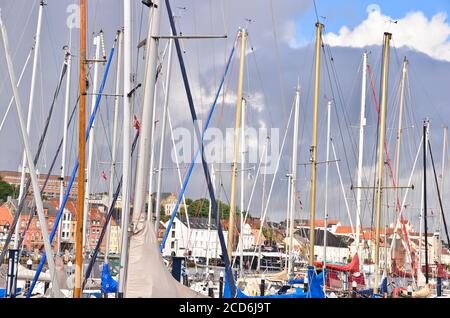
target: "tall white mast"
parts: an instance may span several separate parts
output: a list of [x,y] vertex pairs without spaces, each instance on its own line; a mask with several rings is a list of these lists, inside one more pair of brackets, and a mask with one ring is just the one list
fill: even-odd
[[[424,189],[425,185],[423,180],[422,179],[421,204],[420,212],[419,233],[419,251],[418,274],[417,272],[418,278],[418,285],[422,281],[419,279],[419,275],[421,275],[423,279],[422,266],[422,248],[423,240],[422,238],[423,234],[424,222],[424,218],[426,214],[424,208],[424,200],[425,200],[424,196],[425,192]],[[429,128],[428,124],[427,123],[425,138],[424,142],[425,142],[424,148],[426,153],[428,150]]]
[[286,223],[285,238],[286,236],[285,247],[285,255],[286,253],[285,260],[285,270],[288,270],[289,262],[289,257],[290,253],[289,249],[290,247],[289,243],[290,223],[290,216],[291,208],[290,210],[291,200],[291,174],[287,174],[288,187],[287,202]]
[[[148,205],[147,220],[151,220],[153,215],[152,202],[152,197],[154,181],[155,172],[154,170],[155,152],[154,150],[155,146],[153,142],[152,142],[150,146],[151,147],[150,152],[150,161],[148,177],[149,177],[148,186],[148,201],[149,201]],[[157,98],[157,94],[154,94],[153,103],[152,117],[153,119],[151,131],[151,136],[154,136],[157,122],[155,119],[156,119],[156,110]],[[156,217],[155,220],[155,227],[158,222],[156,222]],[[155,85],[155,91],[156,89],[156,83]]]
[[242,100],[242,112],[241,135],[241,178],[240,201],[240,240],[239,244],[240,248],[240,278],[243,274],[243,247],[244,239],[243,241],[244,227],[244,212],[245,208],[244,204],[245,186],[245,154],[246,150],[245,139],[245,111],[246,101],[244,97]]
[[[210,239],[211,234],[212,208],[211,199],[209,196],[209,201],[208,220],[208,239],[206,253],[206,274],[209,275],[209,268],[210,256],[209,256],[211,252],[209,251],[210,249],[211,244]],[[211,162],[211,182],[213,186],[213,187],[215,191],[215,172],[213,164]],[[186,209],[186,213],[187,215],[187,211]]]
[[[442,156],[441,164],[442,162],[441,171],[441,187],[440,192],[443,197],[444,193],[444,182],[445,164],[445,160],[448,132],[448,127],[446,126],[444,127],[443,136]],[[442,227],[443,223],[443,219],[442,214],[440,214],[439,231],[439,238],[441,238]],[[441,258],[439,262],[442,262]],[[441,255],[441,253],[438,254]]]
[[131,20],[132,16],[131,11],[131,0],[123,0],[124,16],[123,44],[124,48],[124,61],[123,88],[124,92],[123,105],[123,167],[122,204],[122,217],[121,230],[122,234],[121,243],[121,250],[119,274],[118,295],[119,298],[123,297],[123,293],[125,289],[128,236],[129,219],[130,209],[129,200],[130,202],[130,170],[131,144],[130,140],[131,128],[131,96],[127,96],[131,91],[132,78],[131,69],[131,54],[132,50],[131,39],[131,28],[132,24]]
[[400,157],[401,143],[402,130],[403,116],[404,103],[405,91],[405,87],[408,61],[406,57],[404,57],[402,69],[401,87],[399,109],[399,114],[397,132],[397,138],[395,164],[395,174],[394,176],[395,180],[395,184],[397,187],[394,191],[395,194],[394,199],[395,210],[398,214],[401,208],[398,204],[399,202],[399,194],[400,194],[398,186],[399,186]]
[[[122,53],[123,37],[123,33],[119,29],[118,34],[118,47],[117,62],[115,94],[114,115],[113,126],[112,150],[110,167],[109,182],[108,207],[108,213],[111,208],[113,208],[114,182],[115,176],[116,176],[115,172],[117,152],[117,136],[118,120],[120,100],[119,96],[120,92],[121,80],[120,82],[121,74]],[[110,248],[110,241],[111,219],[107,226],[106,239],[106,247],[104,261],[106,264],[108,261],[109,254]]]
[[15,103],[18,115],[20,129],[24,145],[26,158],[29,169],[31,180],[34,198],[36,206],[38,218],[41,225],[41,229],[45,252],[47,256],[47,262],[52,280],[52,290],[54,295],[59,296],[60,294],[59,284],[55,274],[55,265],[52,248],[50,243],[46,219],[44,213],[43,204],[34,163],[31,152],[29,140],[24,121],[24,118],[18,89],[16,85],[17,82],[12,62],[7,34],[0,11],[0,27],[5,53],[6,62],[15,101]]
[[[67,140],[67,136],[68,114],[70,99],[70,93],[71,71],[71,58],[70,47],[67,47],[65,55],[66,57],[65,62],[67,66],[67,74],[65,92],[65,96],[63,128],[63,142],[62,146],[61,169],[61,174],[59,205],[61,207],[64,195],[65,184],[66,164]],[[58,253],[62,252],[61,251],[60,241],[61,237],[61,219],[58,226],[57,243]]]
[[368,53],[364,52],[363,56],[362,73],[361,95],[360,118],[359,141],[358,168],[357,185],[356,202],[357,206],[356,213],[356,236],[355,238],[356,250],[361,258],[362,256],[362,248],[360,245],[360,239],[361,221],[360,219],[362,211],[361,205],[362,183],[364,143],[364,128],[366,124],[365,110],[366,98],[367,61]]
[[160,0],[154,0],[149,17],[149,28],[147,38],[147,50],[144,87],[144,95],[142,109],[142,116],[140,130],[140,141],[138,146],[138,150],[136,168],[136,177],[133,209],[132,222],[132,226],[133,230],[137,230],[140,225],[144,211],[144,205],[146,190],[148,186],[148,178],[149,164],[151,145],[153,141],[152,128],[154,120],[153,115],[153,103],[155,92],[155,85],[156,81],[159,35],[161,9]]
[[[44,5],[46,5],[45,1],[41,1],[39,7],[37,27],[36,31],[35,40],[35,45],[33,61],[31,82],[29,98],[28,110],[26,127],[27,135],[30,135],[31,122],[33,111],[36,80],[38,58],[39,56],[40,40],[42,20],[43,9]],[[24,150],[22,155],[21,176],[19,192],[19,202],[26,193],[24,193],[24,189],[26,168],[26,155]],[[18,247],[19,233],[20,223],[18,221],[15,229],[14,242],[14,248],[17,249]]]
[[327,255],[326,251],[327,243],[328,211],[328,183],[329,161],[330,146],[331,132],[331,101],[328,101],[327,108],[327,131],[326,154],[326,163],[325,170],[326,168],[325,177],[325,192],[324,217],[325,222],[324,224],[323,255],[323,268],[326,268],[326,259]]
[[[168,46],[168,57],[165,84],[166,91],[165,94],[162,124],[160,144],[159,157],[158,169],[157,188],[155,214],[156,218],[155,223],[155,230],[156,232],[159,226],[160,213],[161,207],[160,208],[161,200],[161,192],[162,182],[163,166],[165,146],[165,140],[167,120],[167,110],[169,103],[170,85],[172,65],[172,61],[173,39],[170,39]],[[149,206],[149,215],[151,210],[151,200]],[[151,196],[151,193],[148,194]]]
[[[265,201],[265,189],[266,185],[267,167],[267,157],[269,142],[269,136],[267,136],[266,141],[265,153],[264,160],[264,172],[262,190],[261,210],[260,219],[260,231],[258,232],[262,232],[263,224],[264,211]],[[261,257],[261,245],[259,241],[260,240],[260,236],[259,234],[257,239],[256,244],[258,244],[258,252],[257,265],[257,269],[258,273],[260,271]],[[253,264],[253,259],[252,262]]]
[[294,217],[296,197],[297,168],[298,138],[299,115],[300,99],[300,88],[298,84],[297,86],[295,96],[294,124],[293,131],[293,138],[291,168],[291,173],[290,180],[291,184],[290,189],[290,213],[289,236],[289,254],[288,271],[288,275],[294,276],[293,255],[293,245],[294,223]]
[[[91,180],[93,172],[92,165],[93,150],[95,134],[95,120],[92,124],[92,127],[89,134],[88,155],[88,160],[86,168],[86,177],[84,203],[83,228],[83,256],[88,250],[89,245],[87,241],[88,238],[86,234],[88,230],[87,224],[89,217],[89,204],[90,192]],[[92,91],[91,108],[91,117],[94,110],[97,97],[98,75],[98,61],[100,58],[100,41],[101,35],[96,35],[93,40],[93,43],[96,48],[95,51],[94,72],[93,79]]]

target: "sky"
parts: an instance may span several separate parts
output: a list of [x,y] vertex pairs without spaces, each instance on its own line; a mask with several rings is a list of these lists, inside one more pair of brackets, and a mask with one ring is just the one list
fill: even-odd
[[[409,60],[400,174],[400,184],[407,184],[421,138],[422,119],[429,117],[431,125],[430,136],[437,168],[441,168],[442,127],[448,125],[450,92],[446,85],[450,71],[450,23],[447,16],[450,9],[448,1],[406,1],[316,0],[316,8],[320,21],[325,24],[320,99],[318,159],[325,162],[326,128],[326,103],[332,98],[332,131],[345,197],[349,200],[347,210],[335,162],[330,164],[329,213],[331,218],[339,218],[345,225],[355,221],[355,191],[349,187],[356,182],[356,173],[362,53],[367,50],[374,81],[375,93],[379,94],[381,46],[384,31],[392,32],[387,131],[387,144],[393,161],[395,148],[395,131],[398,119],[399,82],[403,57]],[[292,151],[292,122],[286,130],[297,83],[301,89],[297,188],[302,205],[297,207],[296,217],[308,218],[310,178],[308,165],[312,118],[314,47],[316,13],[313,1],[271,0],[194,0],[172,0],[179,30],[185,34],[226,34],[228,39],[200,40],[186,40],[182,42],[189,77],[199,118],[205,119],[223,73],[225,60],[231,49],[238,27],[246,27],[249,35],[247,44],[244,95],[247,101],[246,127],[279,129],[279,147],[286,131],[287,136],[268,208],[268,219],[283,220],[286,215],[287,179]],[[37,148],[37,143],[58,79],[63,59],[62,47],[72,41],[71,50],[74,55],[71,96],[72,108],[76,99],[78,68],[78,30],[67,28],[73,13],[73,0],[50,0],[44,10],[37,84],[30,136],[33,153]],[[0,0],[0,6],[10,40],[15,70],[18,76],[32,45],[37,21],[38,1],[22,0]],[[106,191],[108,182],[100,178],[102,171],[109,172],[114,99],[105,97],[95,127],[92,186],[94,191]],[[88,57],[93,55],[92,34],[103,29],[105,36],[105,50],[109,52],[118,29],[122,26],[122,6],[119,0],[89,0],[88,27],[89,42]],[[17,170],[21,161],[22,144],[17,127],[17,116],[13,106],[0,133],[1,145],[0,170]],[[236,55],[225,82],[223,98],[213,116],[211,127],[224,131],[234,127],[238,55]],[[178,62],[174,57],[169,104],[175,133],[192,127]],[[376,112],[371,88],[368,81],[366,102],[367,118],[363,184],[373,184],[376,142]],[[148,9],[136,0],[133,5],[133,70],[137,84],[143,81],[144,67],[144,51],[136,49],[137,43],[146,37]],[[47,171],[62,135],[64,89],[57,100],[57,108],[50,125],[51,132],[38,167],[42,173]],[[169,132],[166,131],[166,143],[163,191],[177,193],[179,189]],[[416,189],[410,191],[405,204],[410,208],[405,212],[417,225],[420,201],[421,163],[419,161],[411,179]],[[1,45],[0,59],[0,115],[3,119],[11,94]],[[206,197],[206,187],[200,164],[196,166],[186,195],[193,198]],[[318,201],[317,218],[324,218],[325,165],[318,165]],[[223,179],[223,189],[216,195],[226,202],[230,194],[229,162],[215,168]],[[77,118],[69,130],[68,155],[70,172],[77,152]],[[157,85],[156,132],[155,148],[159,149],[163,94],[161,81]],[[259,175],[250,209],[252,215],[259,216],[261,212],[262,179]],[[23,108],[28,107],[32,58],[20,87]],[[370,226],[372,221],[372,191],[365,190],[364,225]],[[246,179],[245,194],[247,204],[256,178],[256,163]],[[113,91],[117,64],[114,59],[105,89],[109,94]],[[133,105],[133,112],[140,119],[142,91],[138,90]],[[385,196],[391,221],[394,217],[392,191]],[[163,11],[161,18],[161,33],[168,34],[167,12]],[[430,190],[432,211],[436,216],[439,211],[434,190]],[[262,142],[250,140],[249,150],[262,149]],[[270,173],[266,179],[266,198],[274,176]],[[444,205],[450,204],[446,197],[449,178],[445,176]],[[168,42],[161,40],[159,49],[162,56]],[[432,170],[429,166],[429,188],[433,189]],[[437,227],[438,217],[432,217],[431,227]],[[100,64],[99,73],[102,79],[105,68]],[[166,66],[164,62],[161,78],[165,78]],[[117,143],[120,158],[122,138]],[[92,83],[92,69],[89,78]]]

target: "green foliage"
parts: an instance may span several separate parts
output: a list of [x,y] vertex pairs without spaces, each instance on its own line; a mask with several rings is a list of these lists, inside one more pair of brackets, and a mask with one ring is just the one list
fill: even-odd
[[6,182],[1,179],[1,176],[0,179],[0,201],[4,201],[3,202],[7,201],[8,196],[10,196],[14,197],[17,195],[18,191],[18,187],[17,187]]
[[[205,198],[201,198],[194,201],[190,199],[186,199],[186,204],[188,204],[188,212],[189,216],[196,217],[208,217],[209,211],[209,200]],[[228,219],[230,211],[230,206],[220,200],[218,206],[218,210],[221,219]],[[236,209],[236,214],[240,213],[238,209]],[[182,211],[184,211],[183,209],[182,207]]]

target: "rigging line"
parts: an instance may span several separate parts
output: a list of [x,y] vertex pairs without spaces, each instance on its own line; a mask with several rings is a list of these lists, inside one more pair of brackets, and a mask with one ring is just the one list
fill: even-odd
[[[326,53],[325,47],[328,51],[328,54],[330,58],[329,62],[331,67],[330,68],[336,85],[337,93],[339,99],[340,105],[337,105],[341,107],[348,134],[349,135],[353,152],[353,156],[356,161],[357,156],[356,153],[356,142],[352,133],[350,132],[349,127],[351,126],[350,121],[348,117],[348,113],[343,106],[348,104],[344,101],[343,92],[335,65],[335,59],[331,50],[331,46],[327,44],[325,40],[323,40],[322,48],[324,52],[325,58],[327,55],[327,51]],[[326,66],[328,70],[328,61],[326,58]],[[334,90],[331,91],[334,92]],[[345,157],[348,158],[348,156]]]
[[[193,156],[186,175],[184,179],[183,186],[178,196],[177,203],[172,212],[170,220],[165,232],[164,237],[161,243],[160,250],[162,250],[167,239],[167,237],[177,212],[178,207],[180,203],[182,197],[185,191],[196,160],[201,149],[203,158],[203,139],[205,132],[209,125],[212,115],[213,115],[220,92],[222,89],[230,67],[233,58],[237,43],[238,36],[236,35],[233,48],[232,49],[220,84],[213,103],[209,112],[208,118],[204,125],[202,134],[200,139],[201,143],[199,147]],[[196,125],[195,121],[193,125]]]
[[[12,60],[14,61],[16,56],[20,50],[19,49],[20,47],[28,25],[32,14],[37,3],[38,2],[34,2],[30,11],[28,15],[22,32],[17,42],[17,46],[16,50],[13,50]],[[0,96],[3,91],[5,83],[7,82],[7,79],[6,76],[0,84]],[[18,23],[22,21],[19,18],[17,21]],[[34,48],[34,43],[32,47]]]
[[[58,85],[54,94],[53,101],[48,114],[46,124],[44,129],[41,135],[38,147],[37,154],[36,152],[33,162],[35,166],[38,163],[43,145],[45,139],[47,134],[54,107],[67,69],[67,64],[64,63],[61,73],[60,80]],[[25,204],[26,199],[26,195],[28,191],[31,184],[31,177],[27,179],[24,194],[18,201],[19,204],[11,226],[10,227],[10,231],[7,236],[0,255],[0,260],[3,260],[5,256],[11,240],[21,213]]]
[[52,43],[51,47],[53,56],[53,60],[55,69],[56,71],[58,68],[56,60],[57,61],[58,60],[56,56],[57,56],[55,48],[55,43],[58,43],[54,35],[53,30],[56,30],[56,28],[51,28],[49,20],[47,10],[43,10],[43,15],[45,24],[47,28],[47,34],[49,35],[51,43]]
[[[43,185],[41,189],[41,193],[43,193],[46,187],[47,183],[48,180],[51,175],[53,168],[54,165],[59,155],[59,153],[63,143],[63,138],[61,138],[60,142],[53,160],[48,172],[45,180]],[[21,246],[22,242],[23,241],[31,223],[32,217],[33,219],[34,214],[31,214],[26,227],[21,237],[20,236],[19,246]],[[68,121],[67,128],[69,128],[78,106],[79,98],[78,98],[76,103],[73,108]]]
[[429,140],[428,141],[428,147],[431,159],[434,175],[435,182],[436,186],[437,194],[439,202],[442,218],[447,239],[447,243],[450,247],[450,240],[447,225],[445,218],[445,214],[443,208],[442,200],[439,188],[438,180],[435,167],[432,150],[431,149],[431,144]]
[[[85,141],[88,141],[90,131],[99,108],[102,95],[104,87],[105,87],[110,65],[114,54],[115,48],[117,41],[117,34],[113,46],[111,49],[109,56],[108,61],[102,82],[99,89],[99,94],[97,97],[94,109],[90,117],[89,122],[86,129],[85,136]],[[50,244],[52,240],[53,240],[65,206],[67,202],[74,180],[78,170],[79,162],[77,159],[75,165],[72,171],[71,178],[68,185],[62,202],[57,215],[55,219],[55,223],[50,234]],[[26,297],[29,298],[45,263],[46,259],[46,254],[44,253],[37,269],[34,277],[29,291]]]
[[[26,68],[31,57],[32,53],[34,50],[34,43],[33,46],[31,48],[27,58],[23,67],[17,83],[17,87],[19,87],[20,84],[23,76],[25,72]],[[14,101],[14,96],[12,96],[9,103],[6,111],[0,125],[0,133],[6,120],[8,114]],[[0,92],[1,94],[1,89]]]
[[[253,49],[253,44],[251,39],[251,35],[249,33],[248,37],[253,54],[250,54],[250,57],[253,58],[255,65],[257,76],[261,86],[263,93],[263,102],[265,106],[267,105],[267,101],[268,101],[266,90],[264,86],[264,82],[262,78],[259,66],[256,58],[256,54],[254,50]],[[276,127],[273,122],[273,118],[275,118],[272,113],[270,107],[264,107],[264,111],[268,111],[269,117],[270,127]],[[286,166],[284,161],[281,163],[284,170],[287,170]],[[305,124],[301,126],[304,128]]]
[[275,18],[273,8],[273,1],[269,0],[269,7],[271,15],[272,27],[272,32],[274,37],[275,47],[275,55],[278,74],[279,87],[280,91],[281,99],[281,104],[283,111],[284,115],[286,113],[285,109],[286,105],[285,99],[284,92],[283,88],[285,88],[282,74],[280,57],[279,42],[277,33],[276,26]]
[[[393,186],[395,187],[397,186],[397,182],[393,176],[393,172],[392,168],[391,161],[388,150],[386,146],[386,144],[384,144],[383,150],[379,151],[384,151],[386,155],[387,165],[388,163],[389,172]],[[401,215],[402,226],[403,224],[402,229],[404,233],[409,253],[411,254],[411,248],[409,242],[406,226],[403,221],[404,221],[403,215],[402,217]],[[371,78],[371,81],[373,93],[374,100],[377,108],[378,113],[379,111],[379,107],[378,102],[374,88],[373,83]],[[400,197],[396,196],[396,211],[401,211],[401,207],[399,198]],[[380,120],[378,120],[377,123],[377,127],[378,127]],[[371,74],[370,70],[369,73]],[[375,179],[374,180],[376,183]]]
[[[340,104],[336,103],[340,107],[343,114],[344,120],[346,126],[347,134],[349,135],[351,143],[350,146],[353,151],[353,158],[356,162],[357,158],[356,151],[356,142],[353,135],[349,130],[350,124],[347,113],[344,107],[346,104],[343,98],[342,89],[340,83],[334,63],[334,58],[331,52],[331,47],[323,43],[322,47],[325,57],[327,56],[327,52],[325,51],[325,47],[328,49],[330,57],[331,74],[333,75],[336,85],[337,93],[339,100]],[[349,174],[352,185],[353,183],[353,176],[349,164],[349,157],[345,145],[342,132],[341,123],[338,112],[336,106],[335,111],[337,118],[340,135],[341,142],[342,142],[346,165],[348,174]],[[333,99],[336,101],[331,79],[329,74],[328,75],[330,79],[330,83]],[[327,73],[329,73],[329,71],[328,59],[325,58],[326,63]],[[356,194],[352,191],[355,199],[356,199]]]
[[[121,175],[120,179],[115,191],[112,202],[110,206],[103,225],[102,230],[96,244],[96,246],[92,254],[87,268],[85,273],[82,288],[83,290],[90,276],[95,262],[96,262],[99,251],[104,237],[106,233],[109,222],[115,209],[115,206],[121,190],[122,186],[123,179],[123,175]],[[132,157],[138,140],[139,134],[139,130],[137,130],[132,144],[130,157]]]
[[[346,165],[347,171],[350,178],[351,184],[353,184],[353,178],[349,164],[349,161],[345,145],[347,144],[344,142],[343,135],[341,127],[341,123],[339,117],[338,110],[337,112],[337,107],[334,107],[334,112],[335,112],[338,124],[339,131],[339,135],[342,143]],[[336,101],[333,87],[328,64],[328,60],[329,59],[325,58],[326,63],[325,63],[329,80],[330,82],[330,86],[332,95],[335,102],[337,105]],[[354,200],[356,201],[356,195],[354,190],[352,188],[351,192],[353,195]],[[326,53],[324,49],[324,45],[322,45],[322,47],[325,57]],[[343,108],[344,103],[343,102],[341,98],[340,102],[342,103],[341,106]],[[354,148],[352,147],[354,155],[356,156],[356,153]],[[342,108],[343,112],[345,113],[345,112]],[[337,81],[336,77],[335,80]],[[339,94],[339,89],[338,92]],[[348,125],[347,128],[348,130]]]
[[[215,217],[218,217],[217,205],[208,166],[206,162],[203,145],[203,141],[199,126],[197,123],[197,116],[188,79],[180,44],[178,38],[174,38],[175,45],[184,85],[186,96],[188,100],[189,108],[195,130],[195,134],[198,141],[201,142],[200,146],[202,163],[203,169],[209,192],[212,204],[212,212]],[[218,232],[220,244],[222,249],[226,275],[226,282],[229,283],[232,295],[235,296],[236,290],[232,269],[230,266],[230,260],[226,252],[227,250],[221,224],[222,223],[218,222]],[[166,7],[169,18],[172,34],[177,34],[176,27],[169,0],[165,0]],[[172,214],[167,229],[171,230],[170,227],[176,214],[176,209]],[[236,44],[238,37],[237,33],[230,59],[231,60]],[[215,98],[216,103],[220,93],[220,89]],[[179,197],[177,204],[178,204],[181,198]],[[222,81],[220,88],[222,88],[223,80]],[[209,125],[210,116],[207,122]],[[167,237],[167,230],[164,237]],[[226,71],[228,69],[228,63]],[[205,129],[207,126],[205,123]]]
[[[281,160],[282,154],[285,144],[291,121],[294,109],[295,103],[295,101],[293,101],[289,117],[287,121],[283,139],[280,151],[278,155],[277,161],[274,174],[268,194],[267,198],[266,199],[266,204],[264,210],[263,216],[260,222],[261,222],[261,226],[259,231],[258,232],[257,242],[260,242],[261,238],[262,230],[266,217],[268,208],[270,201],[273,189],[276,179],[279,168],[279,164]],[[254,260],[254,254],[250,263],[251,264],[253,264]],[[256,252],[256,250],[257,246],[255,246],[252,252]]]
[[317,1],[313,0],[314,7],[316,18],[316,22],[319,22],[318,10],[317,9],[316,2]]

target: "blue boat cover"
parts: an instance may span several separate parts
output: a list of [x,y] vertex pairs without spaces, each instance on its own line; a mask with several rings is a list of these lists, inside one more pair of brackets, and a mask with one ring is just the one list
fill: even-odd
[[[308,284],[309,289],[306,293],[300,288],[295,288],[295,293],[283,294],[279,294],[260,296],[250,296],[245,294],[238,288],[236,288],[236,298],[325,298],[325,295],[323,291],[323,286],[324,278],[323,280],[324,270],[320,274],[316,274],[314,267],[310,266],[308,268],[308,281],[312,283]],[[230,289],[228,280],[226,279],[224,289],[224,298],[233,298],[232,294]]]
[[[386,293],[388,292],[388,288],[387,277],[384,277],[383,281],[382,282],[379,287],[379,293],[381,294]],[[372,296],[376,297],[376,294],[373,294],[374,289],[372,288],[367,289],[357,291],[356,290],[357,294],[368,296]]]
[[[6,296],[6,288],[0,288],[0,298],[5,298]],[[16,291],[16,296],[20,294],[22,292],[22,288],[17,288]]]
[[109,266],[106,262],[103,266],[101,280],[101,289],[102,293],[113,293],[117,292],[117,281],[113,279],[110,273],[109,268]]

